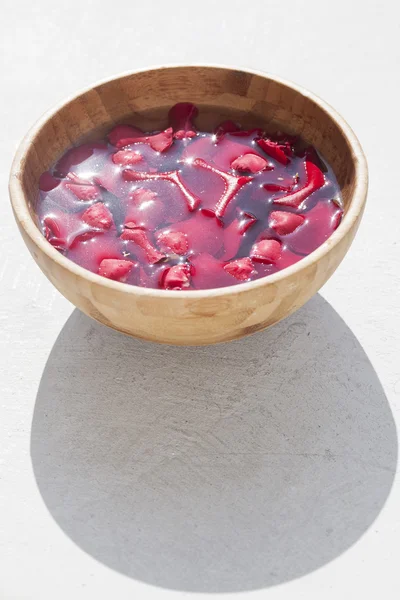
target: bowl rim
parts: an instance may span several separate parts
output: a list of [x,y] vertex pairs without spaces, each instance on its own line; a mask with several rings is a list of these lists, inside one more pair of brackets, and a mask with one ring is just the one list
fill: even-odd
[[[177,63],[127,71],[99,80],[69,96],[46,111],[29,130],[18,146],[12,163],[9,180],[9,192],[14,215],[20,226],[38,248],[49,258],[74,275],[91,283],[120,292],[147,297],[186,300],[235,295],[278,283],[283,279],[305,270],[318,261],[340,243],[358,219],[365,206],[368,188],[368,170],[367,161],[358,138],[343,117],[330,105],[315,94],[305,88],[285,79],[267,72],[251,69],[218,64],[181,64]],[[48,242],[40,231],[31,215],[22,185],[22,173],[25,167],[27,152],[42,128],[47,121],[58,113],[60,109],[99,86],[134,75],[153,71],[181,69],[190,68],[217,69],[240,72],[265,78],[290,88],[314,103],[333,120],[346,139],[352,153],[355,171],[355,183],[348,209],[339,226],[325,242],[311,253],[292,265],[275,273],[250,282],[240,283],[227,287],[188,291],[166,290],[147,288],[107,279],[80,266],[60,253]]]

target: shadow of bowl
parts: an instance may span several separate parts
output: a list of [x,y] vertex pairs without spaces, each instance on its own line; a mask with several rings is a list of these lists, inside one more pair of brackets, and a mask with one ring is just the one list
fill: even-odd
[[341,554],[359,539],[378,515],[390,491],[397,461],[397,438],[393,418],[381,384],[360,344],[340,317],[319,295],[314,298],[299,312],[272,329],[240,341],[214,347],[198,348],[156,346],[122,336],[74,311],[52,349],[39,387],[32,427],[31,452],[34,471],[43,499],[56,522],[78,546],[106,565],[133,578],[162,587],[195,592],[235,592],[271,586],[307,574]]

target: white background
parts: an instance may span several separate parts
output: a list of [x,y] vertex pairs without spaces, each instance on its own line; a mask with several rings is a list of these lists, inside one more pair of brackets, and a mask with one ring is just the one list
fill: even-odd
[[[208,597],[287,599],[399,598],[399,566],[400,488],[396,481],[397,447],[396,423],[400,420],[399,297],[399,89],[400,29],[396,1],[208,1],[47,1],[25,2],[2,0],[0,9],[1,45],[1,274],[0,527],[0,598],[50,600]],[[176,349],[136,342],[90,321],[58,294],[38,270],[19,237],[7,199],[7,179],[12,156],[22,135],[45,110],[80,88],[119,72],[162,63],[219,63],[268,71],[308,87],[335,107],[352,125],[366,152],[370,169],[370,191],[366,214],[356,240],[342,265],[321,292],[294,316],[269,331],[240,342],[202,349]]]

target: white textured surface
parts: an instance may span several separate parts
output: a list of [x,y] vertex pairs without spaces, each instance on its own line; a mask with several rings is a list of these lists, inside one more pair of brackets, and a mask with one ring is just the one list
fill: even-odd
[[[141,2],[24,2],[1,0],[2,79],[1,184],[1,363],[3,367],[0,407],[0,598],[31,600],[189,598],[239,592],[234,598],[301,599],[312,600],[378,596],[390,600],[399,597],[398,558],[399,554],[400,490],[395,477],[397,458],[396,422],[400,420],[399,313],[399,242],[398,151],[399,27],[394,2],[336,1],[328,6],[319,0],[276,2]],[[120,71],[171,62],[217,62],[271,71],[308,87],[336,107],[355,129],[369,159],[371,182],[367,212],[354,246],[334,277],[306,307],[273,329],[247,340],[217,347],[187,350],[154,346],[128,339],[91,322],[55,292],[33,262],[18,235],[7,200],[7,172],[18,140],[45,109],[83,86]]]

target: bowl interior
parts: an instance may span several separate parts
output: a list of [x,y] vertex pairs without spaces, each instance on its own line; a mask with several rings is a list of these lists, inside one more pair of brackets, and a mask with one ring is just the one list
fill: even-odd
[[349,206],[355,184],[356,173],[354,152],[342,128],[325,105],[308,96],[307,92],[281,81],[259,74],[218,67],[197,67],[192,66],[154,69],[119,77],[87,90],[44,117],[38,124],[23,156],[19,175],[31,215],[35,221],[34,209],[40,174],[46,170],[72,145],[101,136],[113,125],[120,122],[136,124],[147,130],[161,129],[167,125],[167,112],[175,102],[190,101],[201,109],[196,122],[200,129],[211,131],[220,120],[231,119],[236,120],[246,127],[261,126],[269,130],[282,129],[290,133],[299,134],[318,149],[332,166],[342,191],[345,213]]

